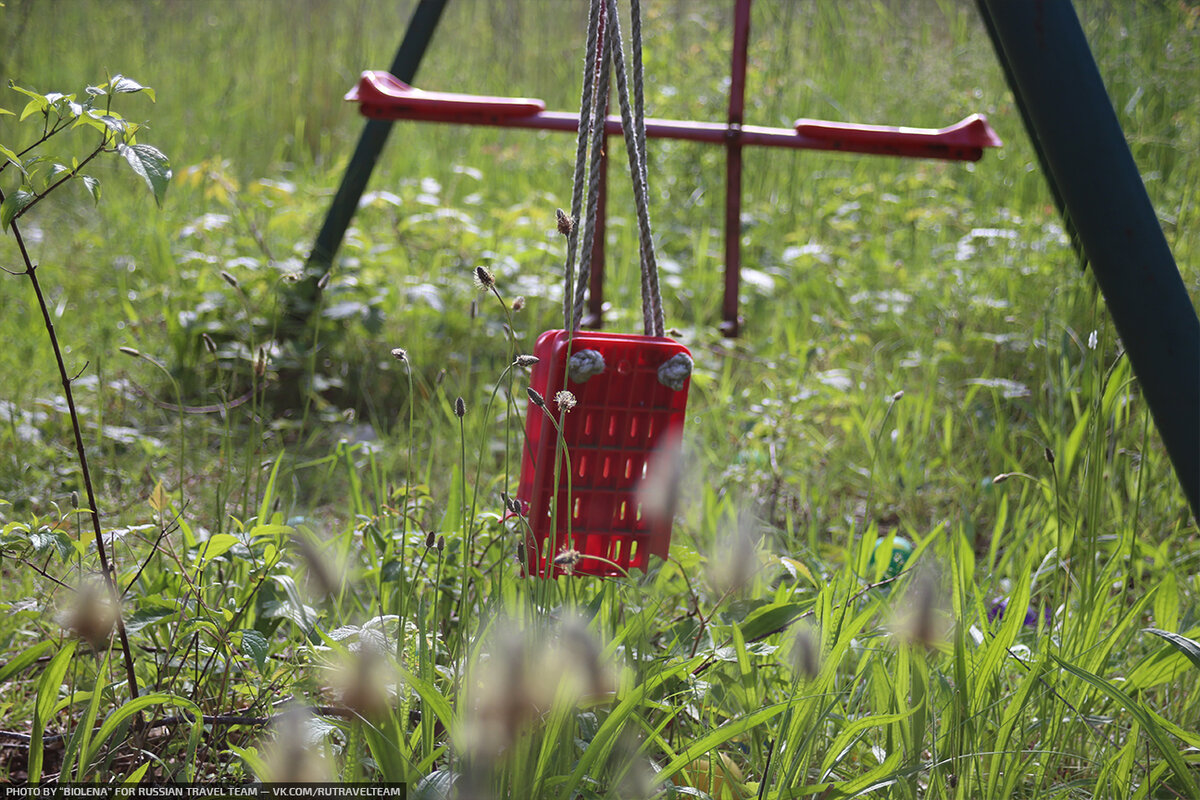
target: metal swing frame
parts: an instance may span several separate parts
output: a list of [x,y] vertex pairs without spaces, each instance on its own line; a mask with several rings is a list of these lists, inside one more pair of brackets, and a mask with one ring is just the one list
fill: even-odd
[[[1200,323],[1123,134],[1071,0],[975,0],[1059,210],[1083,263],[1092,268],[1195,518],[1200,518]],[[750,0],[736,0],[733,67],[727,124],[713,127],[693,122],[687,128],[727,148],[726,269],[724,324],[726,333],[736,335],[741,167],[741,148],[753,145],[771,146],[771,135],[742,124]],[[369,119],[309,258],[303,297],[291,316],[302,321],[319,290],[318,277],[328,271],[394,119],[418,119],[401,115]],[[420,0],[390,72],[402,85],[412,82],[447,0]],[[903,130],[819,123],[810,128],[796,127],[792,147],[872,152],[859,149],[864,137]],[[593,269],[592,316],[597,323],[602,302],[602,249]],[[684,133],[670,125],[663,132]],[[947,135],[946,130],[916,133]]]

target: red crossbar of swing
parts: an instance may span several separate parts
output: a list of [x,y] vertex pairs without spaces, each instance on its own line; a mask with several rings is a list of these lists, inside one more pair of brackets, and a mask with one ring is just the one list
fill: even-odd
[[[720,144],[726,147],[725,279],[723,313],[725,333],[736,336],[739,324],[737,309],[740,278],[740,236],[742,148],[748,146],[775,147],[948,160],[977,161],[985,149],[1003,144],[982,115],[974,114],[953,125],[939,129],[868,125],[807,119],[796,120],[792,129],[742,124],[751,0],[736,0],[728,122],[722,123],[646,118],[646,137]],[[409,86],[385,71],[366,71],[345,99],[359,103],[362,114],[373,119],[405,120],[571,132],[578,132],[579,114],[546,111],[544,101],[530,98],[499,97],[424,91]],[[587,325],[599,325],[603,301],[603,241],[604,199],[602,171],[602,189],[595,241]],[[605,126],[606,135],[622,135],[621,117],[608,115]]]

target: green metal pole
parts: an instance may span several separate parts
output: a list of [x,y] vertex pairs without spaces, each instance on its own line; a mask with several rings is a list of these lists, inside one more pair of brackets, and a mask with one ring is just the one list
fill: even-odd
[[[323,225],[307,260],[304,279],[290,296],[286,317],[286,338],[294,338],[303,330],[319,296],[318,281],[330,268],[392,127],[392,121],[371,119],[367,121]],[[421,0],[412,16],[407,30],[390,69],[391,73],[406,83],[411,83],[439,21],[447,0]]]
[[1194,516],[1200,520],[1200,324],[1121,129],[1075,11],[1069,0],[976,0],[1052,188],[1074,228],[1103,295]]

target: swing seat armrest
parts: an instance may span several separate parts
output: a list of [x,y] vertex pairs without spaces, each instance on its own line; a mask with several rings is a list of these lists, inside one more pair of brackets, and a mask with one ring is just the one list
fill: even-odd
[[806,119],[797,119],[793,125],[798,135],[830,144],[833,148],[859,152],[867,151],[903,155],[943,155],[953,153],[975,160],[981,157],[983,148],[1002,146],[1002,141],[981,114],[973,114],[950,126],[938,129],[858,124]]
[[362,113],[368,117],[382,119],[426,119],[440,121],[460,121],[467,122],[490,117],[524,117],[538,114],[546,110],[544,102],[538,99],[501,97],[426,91],[414,88],[385,71],[365,71],[358,82],[345,96],[346,100],[359,103]]

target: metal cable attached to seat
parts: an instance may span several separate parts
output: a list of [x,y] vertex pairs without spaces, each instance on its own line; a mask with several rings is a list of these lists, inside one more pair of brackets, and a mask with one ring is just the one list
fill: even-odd
[[[640,0],[631,0],[633,63],[633,99],[631,103],[616,0],[592,0],[589,22],[588,49],[582,96],[572,202],[572,229],[569,235],[564,315],[568,330],[576,330],[581,325],[586,290],[591,267],[591,251],[596,230],[610,69],[615,72],[622,127],[630,168],[638,225],[643,315],[646,336],[665,335],[664,316],[649,214],[648,172],[645,141],[644,100],[640,7]],[[574,275],[574,261],[578,248],[579,215],[585,164],[588,172],[587,208],[578,276]],[[602,37],[599,32],[602,18],[604,28]]]

